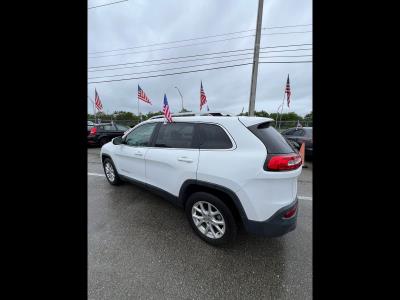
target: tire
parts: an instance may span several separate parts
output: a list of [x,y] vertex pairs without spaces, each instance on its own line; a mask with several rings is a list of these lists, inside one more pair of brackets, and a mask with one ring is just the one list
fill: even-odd
[[108,181],[111,185],[120,185],[122,182],[111,159],[107,158],[105,158],[103,162],[103,167],[105,175]]
[[109,140],[109,139],[105,137],[101,138],[99,142],[100,144],[100,146],[102,146],[110,141]]
[[[221,199],[211,194],[204,192],[196,192],[191,195],[186,202],[185,207],[185,212],[189,222],[196,233],[199,237],[211,245],[218,246],[226,244],[229,244],[235,240],[237,233],[237,225],[231,211]],[[204,219],[204,215],[207,221],[201,221],[201,218]],[[192,216],[192,214],[196,214],[197,218]],[[201,209],[201,205],[203,205],[204,210]],[[215,215],[210,215],[210,211]],[[194,220],[197,220],[197,226]],[[217,225],[215,221],[219,222]]]

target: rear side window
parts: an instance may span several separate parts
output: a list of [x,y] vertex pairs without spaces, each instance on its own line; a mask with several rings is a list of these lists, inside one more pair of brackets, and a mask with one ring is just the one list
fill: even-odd
[[161,124],[155,143],[155,147],[178,148],[192,148],[194,132],[194,124],[188,123],[168,123],[166,124]]
[[212,124],[198,124],[199,136],[199,149],[229,149],[233,147],[232,143],[230,139],[226,133],[220,126]]
[[114,125],[104,125],[104,130],[107,131],[115,131],[116,129]]
[[274,127],[270,126],[270,121],[265,123],[258,124],[251,126],[247,128],[260,139],[266,147],[269,154],[286,154],[296,152],[292,147],[286,140]]

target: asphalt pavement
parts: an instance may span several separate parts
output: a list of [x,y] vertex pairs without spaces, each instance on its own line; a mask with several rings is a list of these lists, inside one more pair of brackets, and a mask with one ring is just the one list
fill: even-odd
[[88,299],[312,299],[312,163],[307,162],[298,181],[299,211],[297,229],[279,238],[265,238],[252,236],[243,231],[239,232],[236,242],[228,248],[218,248],[208,245],[194,234],[182,210],[148,191],[130,184],[119,186],[111,186],[104,176],[99,155],[100,148],[88,148]]

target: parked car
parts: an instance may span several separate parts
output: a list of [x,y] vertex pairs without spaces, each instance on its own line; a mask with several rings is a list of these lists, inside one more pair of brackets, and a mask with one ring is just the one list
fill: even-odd
[[96,123],[94,123],[91,121],[87,121],[87,130],[88,136],[90,134],[90,130],[92,129],[95,124]]
[[298,150],[303,142],[304,144],[305,142],[305,158],[308,159],[312,159],[313,145],[312,131],[312,127],[302,127],[298,128],[291,128],[286,130],[281,133],[284,136],[289,140],[295,142],[295,145]]
[[102,124],[94,124],[89,130],[89,124],[88,127],[88,144],[91,145],[99,145],[101,146],[109,142],[112,138],[116,137],[121,136],[130,128],[119,124],[105,123]]
[[199,237],[210,244],[219,245],[233,241],[236,235],[238,226],[242,224],[247,232],[271,237],[280,236],[296,228],[298,203],[297,196],[297,181],[302,169],[302,159],[296,151],[272,125],[272,119],[258,117],[216,116],[173,116],[173,123],[165,123],[163,117],[154,117],[137,125],[121,137],[114,138],[112,142],[104,145],[101,149],[101,157],[104,170],[108,182],[113,185],[118,185],[124,182],[132,182],[155,192],[184,209],[190,225]]

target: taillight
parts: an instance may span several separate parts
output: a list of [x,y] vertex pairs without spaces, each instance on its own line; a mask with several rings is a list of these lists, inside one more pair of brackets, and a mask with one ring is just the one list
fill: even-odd
[[301,156],[297,153],[296,153],[291,154],[277,155],[272,156],[268,159],[267,160],[266,170],[271,171],[279,171],[294,170],[299,168],[302,164],[302,160]]
[[298,204],[296,203],[293,207],[284,213],[283,218],[284,219],[289,219],[295,216],[297,211],[297,208]]
[[90,135],[95,135],[97,131],[97,129],[98,128],[94,127],[90,130]]

